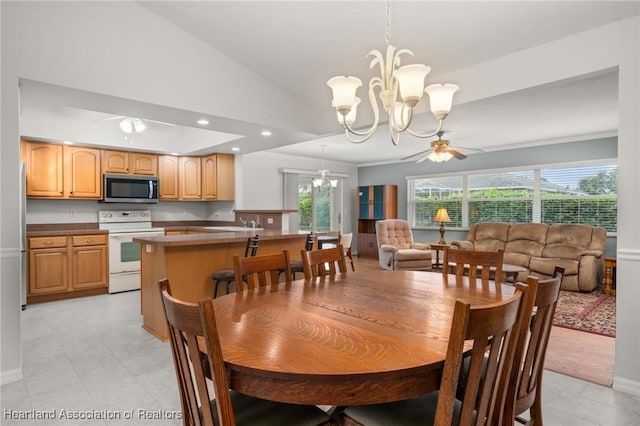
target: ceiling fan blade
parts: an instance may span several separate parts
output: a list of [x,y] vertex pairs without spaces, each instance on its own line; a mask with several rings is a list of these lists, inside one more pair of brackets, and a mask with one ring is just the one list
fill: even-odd
[[143,121],[155,123],[170,126],[176,126],[176,124],[172,123],[171,123],[160,121],[149,119],[143,119]]
[[449,147],[448,150],[448,152],[454,156],[455,158],[460,160],[468,158],[467,157],[467,156],[458,151],[453,148]]
[[429,154],[432,150],[433,149],[427,149],[429,150],[422,151],[411,155],[403,158],[402,157],[401,161],[408,160],[415,157],[425,154]]

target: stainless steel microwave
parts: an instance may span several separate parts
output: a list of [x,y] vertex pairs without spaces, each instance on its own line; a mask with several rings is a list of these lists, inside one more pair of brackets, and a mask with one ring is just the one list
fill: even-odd
[[104,174],[103,197],[103,201],[107,203],[158,203],[158,178],[154,176],[122,175],[113,174]]

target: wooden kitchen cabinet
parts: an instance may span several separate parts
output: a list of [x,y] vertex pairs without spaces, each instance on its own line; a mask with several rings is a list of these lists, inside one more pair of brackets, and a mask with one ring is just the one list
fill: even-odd
[[116,173],[140,175],[151,175],[156,176],[158,173],[158,156],[154,154],[143,153],[139,152],[132,152],[108,150],[102,150],[102,173]]
[[234,173],[234,156],[230,154],[223,154],[219,153],[202,157],[202,198],[206,200],[234,200],[235,196]]
[[375,229],[375,221],[383,219],[392,219],[397,218],[397,185],[373,185],[371,186],[360,186],[358,189],[359,205],[358,228],[357,240],[358,248],[358,256],[369,257],[378,257],[377,239]]
[[63,147],[60,145],[27,141],[23,141],[22,147],[23,151],[23,160],[27,166],[26,174],[27,178],[26,187],[26,195],[29,197],[49,197],[62,198],[64,194],[63,177]]
[[100,173],[100,150],[91,148],[27,141],[22,141],[23,159],[27,165],[27,187],[26,196],[33,197],[67,199],[100,199],[102,195]]
[[83,147],[69,146],[63,145],[64,161],[64,198],[94,199],[98,199],[102,198],[102,190],[100,168],[100,150]]
[[201,157],[179,157],[178,186],[179,184],[179,199],[184,200],[202,200],[202,182],[201,161]]
[[68,287],[68,262],[67,237],[37,237],[29,239],[29,253],[28,257],[29,265],[29,278],[28,289],[29,295],[38,295],[63,292],[67,291]]
[[99,287],[106,287],[108,284],[108,257],[106,235],[86,235],[84,236],[75,236],[71,237],[73,250],[71,270],[71,289],[81,289]]
[[177,156],[167,155],[160,155],[158,158],[158,163],[159,197],[160,200],[178,200],[179,196],[179,161]]
[[89,234],[85,235],[38,237],[29,237],[28,242],[28,303],[34,303],[103,293],[107,293],[108,283],[108,253],[107,236],[103,234]]

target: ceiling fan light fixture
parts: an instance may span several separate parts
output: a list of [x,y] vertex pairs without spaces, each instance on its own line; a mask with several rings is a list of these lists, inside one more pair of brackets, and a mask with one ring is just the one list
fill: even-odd
[[435,150],[434,149],[427,157],[433,162],[439,163],[440,162],[445,162],[449,160],[453,157],[453,155],[447,151]]
[[119,123],[119,127],[120,127],[122,131],[128,134],[132,133],[133,129],[133,125],[131,119],[129,118],[125,118]]
[[140,119],[136,118],[134,118],[130,121],[132,121],[134,129],[136,133],[140,133],[146,130],[147,129],[147,125]]
[[127,117],[120,121],[119,126],[124,133],[130,134],[134,132],[137,133],[141,133],[147,129],[147,125],[142,119]]

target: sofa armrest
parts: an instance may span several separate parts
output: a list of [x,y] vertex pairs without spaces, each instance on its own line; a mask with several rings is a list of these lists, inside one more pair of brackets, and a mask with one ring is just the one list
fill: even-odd
[[394,246],[385,244],[384,244],[380,246],[380,250],[385,251],[383,252],[396,253],[398,250],[398,248]]
[[411,248],[421,250],[430,250],[431,248],[429,244],[419,243],[413,243],[411,247]]
[[578,255],[579,257],[584,256],[593,256],[597,258],[601,257],[603,255],[603,251],[601,250],[587,250],[580,252]]
[[472,250],[474,249],[473,242],[469,241],[453,241],[452,240],[451,245],[463,250]]

